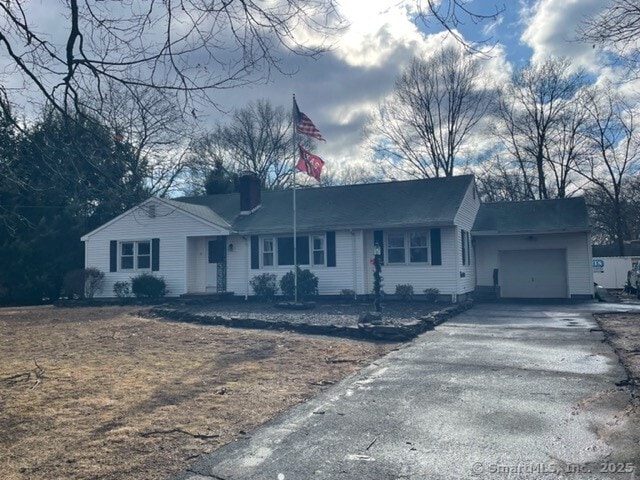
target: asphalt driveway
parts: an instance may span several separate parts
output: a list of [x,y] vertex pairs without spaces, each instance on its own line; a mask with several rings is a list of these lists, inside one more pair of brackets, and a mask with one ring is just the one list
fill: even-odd
[[201,480],[212,479],[235,480],[258,479],[281,480],[332,479],[361,480],[456,478],[529,478],[640,479],[639,448],[624,444],[622,412],[631,398],[625,383],[626,375],[590,314],[594,311],[630,310],[634,306],[588,303],[575,305],[480,305],[431,331],[324,392],[318,397],[295,408],[235,442],[202,457],[176,479]]

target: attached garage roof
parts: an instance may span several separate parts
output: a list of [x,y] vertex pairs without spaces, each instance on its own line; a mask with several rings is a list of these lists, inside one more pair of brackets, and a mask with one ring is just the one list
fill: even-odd
[[537,201],[482,203],[472,230],[474,235],[516,234],[539,233],[585,232],[590,230],[590,226],[586,204],[582,197]]
[[[469,186],[474,182],[472,175],[454,177],[319,188],[301,188],[296,191],[298,230],[368,228],[372,227],[387,228],[432,225],[437,226],[452,225]],[[205,206],[214,211],[230,224],[234,230],[240,233],[274,233],[290,231],[292,225],[293,213],[292,190],[263,191],[261,207],[250,215],[240,215],[240,203],[239,194],[228,194],[178,198],[177,202],[195,205]]]

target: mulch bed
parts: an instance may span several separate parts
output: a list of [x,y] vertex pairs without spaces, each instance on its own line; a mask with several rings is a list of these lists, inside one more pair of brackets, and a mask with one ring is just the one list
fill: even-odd
[[[183,306],[179,308],[195,314],[215,314],[230,317],[245,317],[249,316],[272,322],[279,322],[302,323],[318,325],[357,326],[360,315],[373,310],[373,305],[366,303],[344,303],[318,302],[315,309],[301,311],[281,310],[271,303],[233,302],[231,303],[215,303],[208,305]],[[451,304],[445,303],[405,302],[390,302],[383,305],[382,312],[385,323],[404,323],[404,321],[422,317],[433,311],[440,310]]]

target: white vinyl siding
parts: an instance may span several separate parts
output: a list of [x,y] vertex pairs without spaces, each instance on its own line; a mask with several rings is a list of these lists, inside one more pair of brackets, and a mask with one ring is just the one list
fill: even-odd
[[[336,251],[336,267],[326,267],[326,235],[315,233],[297,235],[308,237],[310,242],[310,262],[313,263],[313,252],[324,252],[324,263],[320,265],[299,265],[303,269],[308,269],[318,277],[319,295],[339,295],[343,289],[355,290],[359,293],[365,293],[358,290],[356,279],[358,266],[363,264],[357,260],[358,254],[354,249],[359,249],[358,232],[342,231],[335,231]],[[278,284],[283,275],[293,270],[293,266],[278,266],[276,258],[274,266],[266,266],[262,264],[260,269],[249,269],[248,274],[249,280],[255,276],[265,273],[276,275]],[[237,294],[242,294],[239,283],[234,283],[232,288],[229,282],[232,273],[228,270],[228,290],[233,291]],[[315,236],[323,239],[323,249],[318,248],[314,250],[312,241]],[[246,240],[246,255],[249,255],[250,242]],[[241,277],[237,274],[233,274],[234,282]],[[253,294],[249,286],[249,295]],[[246,256],[245,262],[249,261]]]
[[478,236],[474,237],[476,257],[477,282],[478,286],[493,286],[493,269],[499,269],[499,252],[509,250],[566,249],[568,296],[575,295],[593,295],[593,281],[592,264],[589,243],[589,233],[573,233],[571,234],[548,234],[489,236]]
[[457,225],[456,244],[456,260],[458,267],[455,273],[458,293],[465,293],[472,292],[475,288],[476,282],[475,249],[473,243],[469,238],[468,247],[465,247],[468,258],[468,262],[463,265],[462,256],[462,252],[461,231],[471,232],[480,206],[480,200],[476,190],[475,182],[471,182],[453,222]]
[[249,237],[245,237],[237,235],[230,235],[227,240],[227,245],[234,245],[227,252],[227,291],[239,296],[253,295],[248,281],[254,276],[263,272],[260,270],[251,270],[249,262],[249,250],[250,242]]
[[[457,229],[453,227],[441,227],[441,249],[442,265],[432,265],[428,263],[410,263],[394,264],[388,263],[385,256],[385,263],[382,267],[383,289],[386,293],[394,293],[396,284],[409,284],[413,286],[414,293],[421,295],[426,288],[437,288],[441,294],[448,295],[460,293],[457,289],[458,262],[457,237]],[[371,293],[373,286],[373,266],[369,261],[373,256],[373,230],[364,231],[365,255],[366,263],[364,280],[366,293]],[[428,235],[429,229],[422,229]]]
[[[119,281],[129,281],[140,272],[132,270],[110,272],[110,241],[133,242],[143,239],[160,238],[160,270],[152,273],[165,279],[169,296],[177,296],[187,292],[187,270],[197,264],[198,258],[187,258],[187,250],[191,237],[202,237],[228,234],[225,230],[198,219],[174,207],[152,199],[141,207],[135,207],[104,227],[95,231],[84,239],[86,247],[85,267],[96,267],[106,273],[102,290],[96,296],[101,297],[114,297],[113,284]],[[155,216],[149,216],[149,204],[155,204]],[[118,266],[120,266],[120,258],[118,250]]]

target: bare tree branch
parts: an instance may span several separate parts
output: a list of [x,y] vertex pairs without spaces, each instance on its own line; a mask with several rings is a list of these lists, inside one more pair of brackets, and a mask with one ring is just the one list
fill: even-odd
[[369,127],[375,155],[385,164],[389,171],[394,171],[405,177],[427,178],[453,175],[455,168],[460,161],[457,157],[467,138],[487,112],[493,101],[493,93],[488,87],[477,59],[456,48],[446,48],[428,60],[415,59],[397,81],[391,97],[382,105]]

